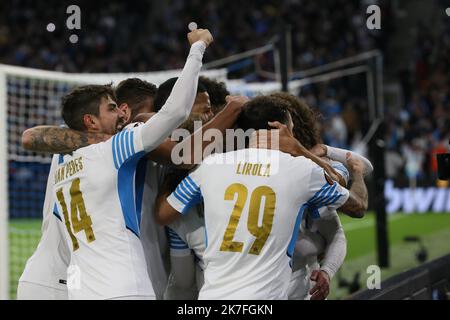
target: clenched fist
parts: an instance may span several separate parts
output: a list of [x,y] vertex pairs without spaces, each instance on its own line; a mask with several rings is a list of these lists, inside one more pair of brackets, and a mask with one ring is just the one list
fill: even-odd
[[213,42],[213,38],[209,30],[207,29],[197,29],[188,33],[188,35],[187,35],[190,45],[200,40],[202,41],[208,46]]

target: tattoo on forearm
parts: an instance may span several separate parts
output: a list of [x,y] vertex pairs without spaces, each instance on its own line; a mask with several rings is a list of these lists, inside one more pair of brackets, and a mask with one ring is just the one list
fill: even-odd
[[30,140],[26,147],[29,150],[38,152],[55,153],[69,153],[86,146],[107,140],[110,136],[105,134],[99,133],[80,132],[66,128],[47,126],[43,126],[31,131],[30,136]]
[[350,195],[347,201],[341,208],[342,211],[348,213],[361,213],[367,209],[368,199],[368,194],[366,186],[364,181],[362,177],[356,177],[353,181],[353,183],[350,189]]

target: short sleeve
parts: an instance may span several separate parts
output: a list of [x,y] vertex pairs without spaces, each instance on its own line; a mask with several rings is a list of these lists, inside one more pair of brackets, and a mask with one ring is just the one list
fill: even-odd
[[118,169],[129,159],[144,154],[144,150],[142,142],[142,138],[141,131],[142,127],[138,123],[133,126],[129,126],[117,134],[112,137],[111,147],[112,151],[113,159],[115,168]]
[[173,193],[167,198],[168,203],[176,210],[182,214],[186,214],[192,206],[202,201],[203,201],[200,188],[201,184],[201,176],[200,171],[202,166],[200,166],[180,182]]
[[[337,182],[332,180],[324,171],[323,169],[317,166],[313,166],[309,184],[309,199],[307,202],[307,206],[310,210],[311,214],[313,218],[318,218],[325,214],[329,213],[343,205],[347,200],[349,196],[349,191],[343,187]],[[323,210],[322,207],[327,207],[329,210]]]

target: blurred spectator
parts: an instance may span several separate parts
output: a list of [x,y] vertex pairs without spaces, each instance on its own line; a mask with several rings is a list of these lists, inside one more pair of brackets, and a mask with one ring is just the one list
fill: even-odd
[[[180,68],[187,53],[187,45],[183,41],[186,36],[188,23],[195,20],[200,27],[211,29],[216,41],[205,56],[207,62],[267,44],[277,31],[278,22],[282,20],[292,26],[293,68],[299,70],[319,65],[375,47],[374,37],[364,28],[365,4],[360,1],[336,0],[331,2],[323,0],[280,0],[237,1],[217,0],[208,2],[199,0],[129,1],[76,1],[81,9],[81,30],[68,30],[65,26],[67,17],[66,8],[71,2],[56,0],[41,1],[19,0],[0,1],[0,63],[71,72],[140,72]],[[258,61],[264,70],[273,69],[273,60],[262,57]],[[67,40],[72,33],[78,34],[80,41],[74,45]],[[48,32],[45,27],[51,22],[57,26],[55,32]],[[258,77],[248,76],[256,81]],[[240,77],[239,71],[235,76]]]
[[[0,63],[68,72],[142,72],[180,68],[185,60],[188,48],[185,40],[188,22],[196,21],[200,27],[209,28],[216,39],[205,57],[206,62],[265,45],[276,34],[279,20],[291,25],[293,70],[304,70],[375,48],[387,50],[392,27],[391,1],[306,0],[210,1],[193,0],[133,1],[77,1],[82,13],[81,30],[67,30],[65,24],[67,17],[65,9],[71,3],[63,1],[0,0]],[[436,178],[435,154],[449,149],[450,127],[450,20],[445,16],[444,27],[438,33],[425,22],[418,26],[412,58],[412,67],[399,73],[399,77],[404,99],[401,110],[386,109],[387,176],[393,178],[410,178],[418,184],[434,182]],[[314,109],[321,112],[323,137],[326,143],[344,148],[361,147],[361,140],[372,125],[369,118],[365,75],[336,79],[328,82],[303,87],[300,96]],[[274,71],[272,52],[228,66],[231,77],[257,81],[265,80],[254,68],[255,61],[262,70]],[[366,5],[376,3],[383,8],[383,28],[379,31],[365,29]],[[68,39],[73,32],[79,35],[79,43],[71,44]],[[56,30],[51,33],[45,29],[49,22],[56,24]],[[385,55],[385,63],[389,63],[389,55]]]

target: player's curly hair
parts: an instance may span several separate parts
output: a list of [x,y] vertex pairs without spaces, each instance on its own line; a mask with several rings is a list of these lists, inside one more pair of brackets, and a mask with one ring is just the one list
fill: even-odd
[[224,82],[220,82],[214,79],[209,78],[204,76],[200,76],[199,81],[206,89],[209,95],[211,104],[212,112],[215,114],[222,110],[226,104],[226,96],[231,94],[226,88],[226,84]]
[[287,125],[289,122],[289,104],[286,100],[273,96],[259,96],[252,99],[245,104],[236,122],[237,127],[245,131],[251,129],[258,130],[263,129],[270,130],[275,128],[269,126],[268,122],[272,122],[276,121]]
[[322,142],[320,135],[320,132],[318,124],[318,117],[308,105],[297,97],[291,94],[283,92],[280,92],[269,95],[285,101],[288,105],[288,109],[291,115],[294,126],[293,131],[294,136],[305,148],[310,149],[317,144]]
[[115,94],[111,84],[105,85],[90,85],[80,86],[75,88],[63,97],[62,102],[62,115],[63,119],[69,128],[80,131],[85,131],[86,129],[83,119],[84,115],[89,114],[99,116],[99,108],[102,98],[110,97],[114,100],[116,100]]

